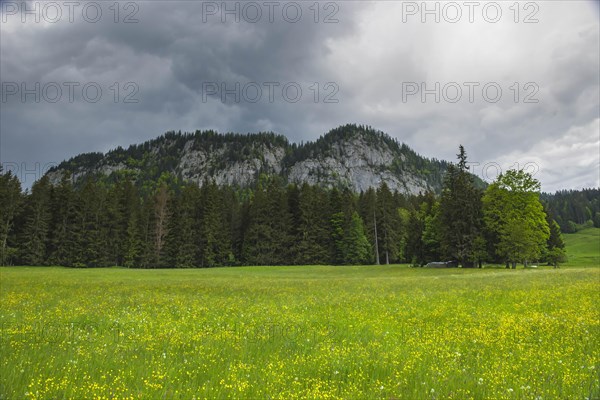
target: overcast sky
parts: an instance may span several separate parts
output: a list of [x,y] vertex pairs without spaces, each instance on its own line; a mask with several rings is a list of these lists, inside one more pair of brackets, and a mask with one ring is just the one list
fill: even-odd
[[183,1],[61,2],[35,1],[28,4],[1,0],[0,31],[0,73],[2,92],[0,119],[0,162],[18,173],[27,188],[46,167],[83,152],[102,151],[151,139],[169,130],[215,129],[221,132],[275,131],[296,142],[313,140],[334,127],[347,123],[367,124],[388,133],[425,156],[454,161],[459,143],[464,145],[477,175],[493,179],[498,171],[517,166],[528,168],[541,182],[543,191],[600,186],[599,6],[593,1],[485,2],[415,2],[398,1],[276,2],[199,2]]

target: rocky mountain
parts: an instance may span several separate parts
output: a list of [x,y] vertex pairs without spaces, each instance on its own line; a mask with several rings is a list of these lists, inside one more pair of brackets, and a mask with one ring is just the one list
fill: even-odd
[[158,178],[166,173],[181,180],[194,182],[200,185],[206,180],[214,180],[217,184],[248,187],[256,183],[260,174],[280,175],[285,182],[317,184],[329,187],[347,187],[357,192],[379,186],[384,180],[391,189],[410,194],[416,194],[430,190],[438,192],[441,187],[443,175],[447,166],[447,162],[421,157],[408,147],[384,133],[365,126],[345,125],[332,130],[315,141],[301,144],[291,143],[283,136],[272,133],[242,134],[219,134],[213,131],[198,131],[194,133],[169,132],[156,139],[124,149],[119,147],[105,154],[99,153],[82,154],[62,163],[48,172],[51,182],[58,183],[65,172],[69,172],[76,183],[85,177],[92,176],[110,181],[126,175],[139,182]]

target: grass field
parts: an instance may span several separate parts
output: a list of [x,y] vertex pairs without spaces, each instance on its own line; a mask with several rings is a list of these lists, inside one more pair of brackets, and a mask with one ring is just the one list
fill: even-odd
[[568,259],[567,265],[576,266],[600,266],[600,228],[589,228],[573,234],[564,234],[563,237],[566,244]]
[[351,267],[312,266],[308,267],[262,267],[183,270],[74,269],[34,267],[1,267],[1,340],[0,399],[126,398],[143,399],[257,398],[432,399],[591,399],[600,397],[599,379],[600,363],[600,268],[574,268],[525,270],[485,269],[413,269],[405,266]]

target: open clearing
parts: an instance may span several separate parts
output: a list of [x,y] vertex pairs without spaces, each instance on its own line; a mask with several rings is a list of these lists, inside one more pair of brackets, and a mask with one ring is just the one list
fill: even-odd
[[568,258],[568,265],[573,266],[588,266],[592,265],[596,266],[600,266],[600,228],[588,228],[573,234],[562,234],[566,245]]
[[302,398],[463,399],[472,398],[541,399],[564,398],[599,398],[598,372],[600,368],[599,268],[575,268],[524,270],[411,269],[405,266],[375,266],[353,267],[307,266],[299,267],[257,267],[186,270],[69,269],[54,267],[1,267],[1,399],[40,398]]

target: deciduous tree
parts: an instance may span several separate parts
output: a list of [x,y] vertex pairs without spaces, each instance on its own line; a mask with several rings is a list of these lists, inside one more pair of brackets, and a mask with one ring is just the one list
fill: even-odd
[[485,221],[489,229],[495,232],[499,240],[496,246],[496,252],[515,268],[518,261],[525,263],[539,258],[546,245],[550,232],[543,207],[539,200],[540,183],[528,173],[522,170],[508,170],[505,174],[501,174],[487,189],[483,199]]

